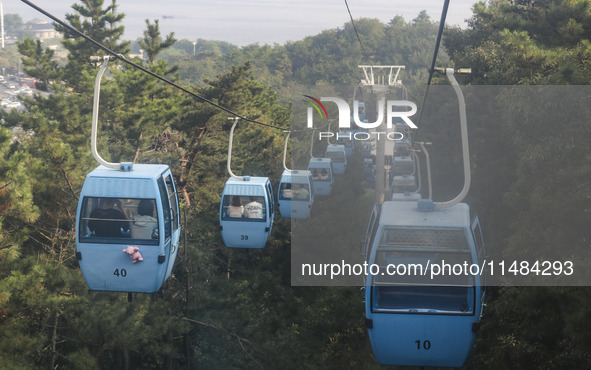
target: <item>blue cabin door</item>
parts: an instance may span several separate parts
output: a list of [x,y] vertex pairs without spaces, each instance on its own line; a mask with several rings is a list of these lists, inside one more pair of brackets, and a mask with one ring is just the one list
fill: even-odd
[[268,204],[268,211],[269,217],[270,223],[269,221],[269,226],[266,231],[268,235],[269,234],[270,234],[274,220],[274,195],[270,181],[266,182],[267,195],[266,200]]
[[485,256],[485,248],[482,233],[481,227],[480,226],[478,217],[477,216],[472,220],[471,228],[478,256],[478,263],[483,263]]
[[164,240],[164,246],[163,253],[158,256],[158,263],[163,264],[163,268],[158,270],[162,273],[163,282],[170,275],[176,258],[180,234],[178,200],[171,173],[168,172],[158,179],[158,187],[162,204]]
[[379,206],[374,206],[370,219],[366,233],[364,241],[364,250],[363,254],[365,261],[369,262],[371,247],[373,243],[377,229],[378,224],[377,220],[379,219]]
[[[476,249],[478,261],[476,261],[479,265],[483,264],[486,258],[485,246],[481,228],[479,222],[478,216],[475,216],[472,222],[471,227],[472,234],[474,241]],[[481,289],[481,304],[480,317],[483,314],[482,309],[484,306],[484,302],[486,282],[486,273],[483,273],[480,281]]]

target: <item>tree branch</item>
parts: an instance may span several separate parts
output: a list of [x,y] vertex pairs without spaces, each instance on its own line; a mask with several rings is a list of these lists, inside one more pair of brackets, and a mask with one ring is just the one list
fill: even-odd
[[247,339],[241,337],[235,333],[229,331],[221,326],[192,319],[183,317],[179,319],[194,323],[214,329],[222,332],[227,335],[236,338],[240,346],[247,356],[254,362],[263,370],[262,364],[255,359],[244,346],[244,342],[245,343],[251,346],[256,350],[256,348],[252,342]]

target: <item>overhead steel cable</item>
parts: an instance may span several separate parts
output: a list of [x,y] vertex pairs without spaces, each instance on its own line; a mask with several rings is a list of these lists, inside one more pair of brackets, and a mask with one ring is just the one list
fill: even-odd
[[360,45],[363,56],[369,61],[369,58],[365,50],[363,45],[359,34],[356,26],[351,12],[348,4],[347,0],[344,0],[347,10],[349,15],[358,41]]
[[425,110],[425,104],[428,96],[429,90],[433,75],[435,71],[435,66],[442,36],[445,24],[446,17],[448,10],[450,0],[445,0],[442,11],[438,33],[436,41],[435,48],[431,65],[429,72],[428,80],[419,115],[417,126],[420,125],[421,119]]
[[257,121],[237,113],[206,98],[186,88],[135,63],[127,59],[122,55],[117,53],[95,40],[58,18],[31,2],[27,0],[21,0],[21,1],[54,21],[79,36],[90,42],[99,48],[110,54],[115,58],[164,82],[198,99],[245,121],[277,129],[286,130],[286,128]]

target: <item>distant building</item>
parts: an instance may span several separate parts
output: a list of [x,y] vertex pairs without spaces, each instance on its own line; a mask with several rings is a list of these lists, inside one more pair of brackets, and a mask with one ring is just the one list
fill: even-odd
[[61,33],[57,32],[51,23],[36,18],[28,22],[24,26],[24,30],[33,33],[34,38],[39,39],[47,39],[62,38],[63,36]]

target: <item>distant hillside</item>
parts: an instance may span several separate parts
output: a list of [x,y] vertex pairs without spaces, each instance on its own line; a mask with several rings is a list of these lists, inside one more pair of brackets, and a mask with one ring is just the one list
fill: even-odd
[[[194,57],[192,43],[183,39],[161,57],[178,66],[181,80],[185,83],[204,87],[204,80],[213,78],[228,71],[232,66],[250,61],[254,74],[276,89],[295,83],[313,85],[320,83],[343,84],[357,84],[361,76],[358,64],[394,64],[407,66],[401,77],[405,83],[419,81],[425,77],[432,58],[437,31],[437,24],[423,11],[412,22],[406,22],[401,16],[396,16],[387,25],[376,19],[359,19],[354,22],[359,34],[359,40],[350,21],[341,28],[327,30],[299,41],[289,42],[284,45],[262,45],[254,44],[239,48],[225,42],[198,40]],[[448,58],[443,53],[438,60],[444,61]]]

